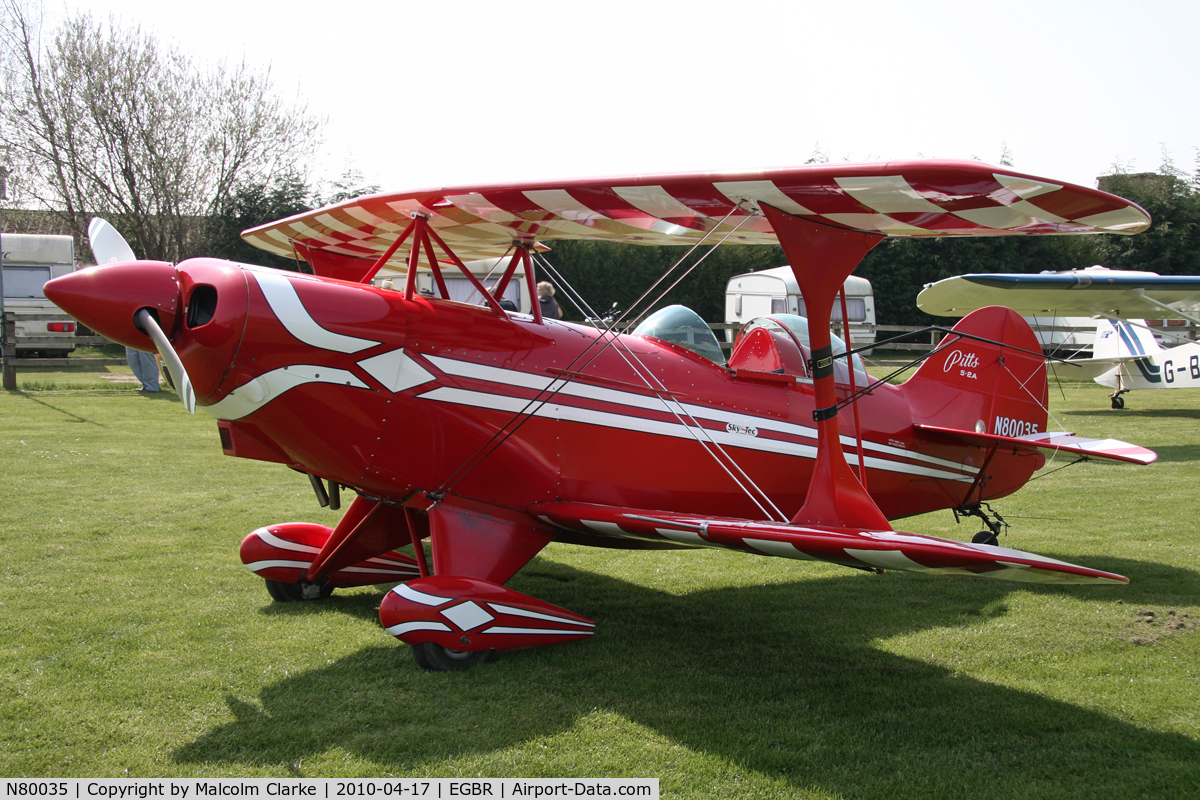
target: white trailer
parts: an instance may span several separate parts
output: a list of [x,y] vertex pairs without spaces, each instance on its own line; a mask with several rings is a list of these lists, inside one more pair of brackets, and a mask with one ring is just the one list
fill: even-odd
[[66,356],[75,348],[76,322],[45,297],[42,286],[49,280],[72,272],[75,266],[73,240],[70,236],[19,234],[0,234],[2,250],[3,307],[6,316],[15,322],[15,342],[18,355],[27,357],[37,353],[47,357]]
[[[739,326],[757,317],[775,314],[788,314],[807,316],[804,302],[790,265],[734,276],[727,284],[725,322]],[[845,281],[844,286],[850,331],[850,349],[869,346],[875,342],[876,328],[875,310],[872,285],[867,279],[851,275]],[[843,337],[842,311],[840,302],[835,302],[831,324],[834,333]],[[736,335],[736,329],[726,330],[727,341],[732,341]]]

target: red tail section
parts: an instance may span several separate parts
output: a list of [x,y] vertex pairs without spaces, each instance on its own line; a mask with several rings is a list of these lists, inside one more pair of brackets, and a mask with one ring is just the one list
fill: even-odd
[[1038,341],[1027,323],[1014,311],[1000,307],[987,307],[974,312],[960,321],[953,331],[975,337],[948,335],[934,353],[903,386],[915,423],[1007,436],[1017,436],[1046,431],[1047,382],[1045,364]]

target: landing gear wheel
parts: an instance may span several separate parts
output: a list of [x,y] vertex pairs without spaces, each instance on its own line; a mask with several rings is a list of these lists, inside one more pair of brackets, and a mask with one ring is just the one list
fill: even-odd
[[277,602],[297,602],[324,599],[330,596],[334,588],[328,584],[319,585],[305,581],[294,583],[287,583],[271,580],[265,580],[266,588],[271,598]]
[[994,532],[987,530],[976,533],[972,538],[972,542],[978,544],[984,544],[994,546],[998,546],[998,537]]
[[493,651],[489,650],[477,651],[459,651],[451,650],[431,642],[426,642],[411,646],[413,655],[419,666],[428,671],[461,671],[485,662],[491,655]]
[[1118,396],[1111,398],[1111,403],[1112,409],[1117,410],[1123,409],[1125,406],[1125,402],[1123,397]]
[[1002,517],[985,502],[980,501],[974,504],[961,506],[953,511],[957,520],[960,516],[971,516],[978,517],[988,529],[975,533],[972,538],[972,543],[998,546],[998,540],[999,534],[1009,527]]

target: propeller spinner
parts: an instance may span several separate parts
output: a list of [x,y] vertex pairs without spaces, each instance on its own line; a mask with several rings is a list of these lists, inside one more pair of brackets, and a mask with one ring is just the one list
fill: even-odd
[[161,356],[184,406],[191,413],[195,413],[196,397],[192,382],[164,329],[172,329],[181,304],[175,265],[157,261],[138,261],[125,239],[105,220],[94,217],[88,227],[89,238],[98,266],[78,271],[52,280],[45,285],[46,296],[62,309],[106,338],[136,349],[147,350],[147,337]]

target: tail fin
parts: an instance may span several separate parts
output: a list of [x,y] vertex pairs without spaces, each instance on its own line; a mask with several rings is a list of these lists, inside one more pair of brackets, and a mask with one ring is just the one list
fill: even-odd
[[1105,358],[1110,359],[1148,356],[1164,349],[1155,340],[1152,332],[1146,328],[1143,320],[1116,321],[1106,320],[1097,320],[1096,339],[1093,348],[1093,358]]
[[953,331],[980,338],[948,335],[937,349],[902,387],[915,423],[1007,436],[1017,436],[1046,431],[1047,382],[1045,364],[1037,338],[1023,318],[1010,309],[994,306],[977,310],[960,321]]

